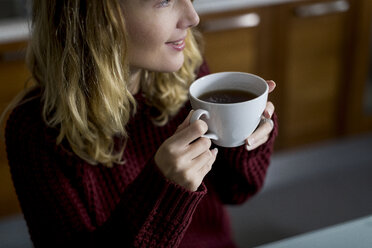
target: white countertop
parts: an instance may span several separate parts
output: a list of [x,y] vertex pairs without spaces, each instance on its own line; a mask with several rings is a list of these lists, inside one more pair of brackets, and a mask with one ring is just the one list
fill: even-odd
[[10,20],[6,20],[0,21],[0,44],[14,42],[27,40],[29,35],[29,29],[27,20],[23,19],[8,19]]
[[296,236],[291,238],[256,247],[259,248],[326,248],[330,247],[331,248],[335,247],[340,248],[368,248],[372,247],[372,215],[343,223],[326,228]]

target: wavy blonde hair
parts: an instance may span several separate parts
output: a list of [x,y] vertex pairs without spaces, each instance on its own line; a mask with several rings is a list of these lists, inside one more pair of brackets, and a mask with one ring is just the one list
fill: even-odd
[[[122,13],[120,4],[118,0],[105,0],[99,1],[83,0],[55,1],[33,0],[33,8],[32,37],[28,47],[27,63],[36,82],[42,88],[43,112],[43,118],[48,125],[59,129],[57,145],[66,139],[75,154],[92,164],[102,164],[106,166],[111,166],[116,163],[123,163],[122,158],[128,133],[125,128],[131,116],[136,110],[136,101],[128,90],[129,66],[127,58],[125,19]],[[195,78],[195,72],[201,64],[202,59],[194,31],[190,31],[186,40],[186,47],[184,51],[185,61],[181,69],[174,73],[162,73],[146,71],[142,71],[141,87],[149,104],[159,110],[159,115],[153,118],[153,122],[158,125],[162,125],[168,122],[169,118],[176,113],[187,100],[188,87]],[[124,141],[120,149],[115,148],[114,137],[122,137]]]

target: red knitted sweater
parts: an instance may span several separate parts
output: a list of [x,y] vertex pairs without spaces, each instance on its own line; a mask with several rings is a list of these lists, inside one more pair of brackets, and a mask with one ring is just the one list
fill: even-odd
[[[216,161],[197,192],[191,192],[180,186],[167,180],[156,167],[153,158],[155,153],[164,140],[171,136],[189,113],[190,105],[186,104],[168,124],[162,127],[157,127],[152,124],[149,117],[151,109],[144,102],[144,98],[140,93],[135,96],[138,103],[138,111],[128,125],[129,139],[124,154],[126,163],[109,169],[100,165],[92,166],[60,146],[56,146],[56,137],[59,131],[46,126],[41,117],[42,106],[40,96],[40,89],[31,93],[34,98],[14,109],[7,123],[6,132],[6,141],[9,164],[15,188],[35,247],[190,247],[194,248],[223,247],[235,247],[231,237],[229,221],[223,204],[235,204],[242,203],[259,190],[263,183],[273,148],[273,144],[277,131],[275,115],[275,127],[268,142],[251,152],[246,151],[243,146],[231,149],[220,148]],[[199,77],[208,73],[206,67],[202,67]]]

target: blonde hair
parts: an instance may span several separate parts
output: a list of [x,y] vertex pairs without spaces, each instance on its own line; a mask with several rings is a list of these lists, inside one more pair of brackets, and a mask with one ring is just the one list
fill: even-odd
[[[34,0],[33,7],[32,37],[28,47],[27,63],[35,80],[42,90],[43,112],[43,117],[48,126],[59,128],[58,145],[66,138],[74,154],[92,164],[100,163],[106,166],[111,166],[116,163],[123,163],[122,158],[125,147],[125,141],[128,137],[125,127],[131,116],[136,110],[136,101],[128,89],[129,67],[126,57],[127,50],[126,41],[125,19],[122,13],[119,1],[108,0],[104,1],[77,0],[73,1],[56,1]],[[160,114],[152,119],[157,126],[167,123],[170,117],[178,112],[187,99],[188,87],[195,78],[195,71],[201,65],[202,59],[195,36],[190,31],[186,40],[186,47],[184,51],[185,62],[180,70],[174,73],[162,73],[146,71],[142,73],[141,87],[146,96],[148,103],[158,109]],[[114,137],[122,137],[124,141],[120,149],[115,146]]]

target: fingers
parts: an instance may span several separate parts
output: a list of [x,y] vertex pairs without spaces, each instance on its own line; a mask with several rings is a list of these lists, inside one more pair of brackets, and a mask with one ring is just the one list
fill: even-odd
[[265,118],[271,119],[271,117],[275,110],[275,107],[272,102],[268,101],[266,105],[266,107],[263,114]]
[[[191,157],[191,163],[187,168],[186,173],[188,175],[184,175],[185,185],[193,191],[197,190],[198,187],[201,183],[205,176],[212,168],[212,166],[216,159],[218,151],[218,149],[216,148],[209,150],[211,143],[209,139],[205,138],[201,138],[197,140],[197,141],[190,145],[192,152],[193,150],[192,156],[196,155],[199,155],[195,157]],[[191,153],[186,156],[190,157]]]
[[266,108],[265,109],[260,123],[258,128],[256,130],[251,136],[246,139],[246,149],[248,150],[252,150],[265,143],[268,139],[270,134],[274,127],[274,124],[271,118],[275,110],[275,106],[271,102],[267,102]]
[[212,166],[215,161],[217,156],[218,150],[219,149],[215,148],[211,150],[208,150],[200,155],[193,160],[195,163],[197,171],[198,169],[202,175],[206,175],[212,168]]
[[210,170],[212,165],[215,160],[217,152],[216,150],[209,150],[211,143],[210,139],[201,136],[207,132],[208,128],[207,124],[202,120],[198,120],[190,124],[189,123],[192,112],[190,112],[188,116],[177,129],[174,135],[169,138],[160,146],[155,155],[155,162],[160,170],[166,178],[192,191],[196,191],[205,176]]
[[252,144],[248,144],[246,141],[246,150],[250,151],[255,149],[265,143],[266,143],[269,138],[269,135],[266,135],[266,136],[258,140],[254,140]]
[[276,83],[272,80],[267,80],[266,82],[268,83],[269,89],[269,93],[270,93],[275,89],[276,85]]
[[269,121],[265,121],[261,123],[254,133],[250,134],[252,135],[247,138],[248,145],[253,145],[253,143],[254,143],[266,136],[272,131],[273,127]]
[[208,128],[207,123],[202,120],[198,120],[176,133],[172,137],[175,141],[175,145],[182,147],[188,146],[189,144],[207,132]]
[[209,151],[209,149],[212,143],[210,139],[209,138],[201,137],[194,142],[190,144],[186,150],[186,156],[187,154],[188,158],[193,159],[199,156],[203,153],[207,151]]
[[273,128],[273,123],[271,119],[266,119],[266,121],[262,121],[258,128],[256,130],[251,136],[246,139],[246,145],[247,150],[252,150],[266,142],[268,139],[269,135],[271,132]]
[[[170,174],[169,172],[166,177],[172,181],[182,186],[191,191],[196,191],[202,182],[207,173],[212,169],[212,166],[216,158],[218,151],[216,147],[215,149],[209,150],[209,149],[197,157],[190,161],[178,166],[179,167],[172,169]],[[183,159],[183,161],[187,161],[187,159]]]

